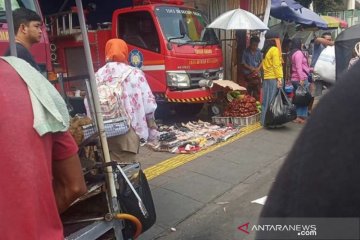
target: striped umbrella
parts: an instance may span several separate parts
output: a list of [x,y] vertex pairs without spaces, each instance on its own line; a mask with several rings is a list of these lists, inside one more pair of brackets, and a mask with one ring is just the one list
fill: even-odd
[[331,16],[326,16],[322,15],[321,17],[327,24],[329,29],[330,28],[346,28],[348,27],[348,23],[345,21],[335,17]]

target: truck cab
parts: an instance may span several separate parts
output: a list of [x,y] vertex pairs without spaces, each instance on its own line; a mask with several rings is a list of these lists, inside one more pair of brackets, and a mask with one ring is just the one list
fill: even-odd
[[206,29],[207,21],[200,11],[186,7],[180,4],[148,4],[127,8],[119,9],[114,12],[112,21],[113,25],[112,30],[112,36],[125,40],[129,47],[129,63],[134,66],[140,68],[146,73],[148,81],[154,93],[159,100],[164,100],[170,102],[206,102],[212,99],[212,94],[205,81],[222,79],[223,74],[222,61],[222,52],[217,37],[212,29]]
[[[40,68],[42,73],[47,77],[47,73],[52,71],[52,66],[50,56],[50,48],[48,36],[46,30],[46,26],[43,24],[42,29],[43,34],[42,35],[41,41],[33,46],[30,51]],[[9,48],[9,44],[8,25],[6,21],[5,6],[4,0],[0,0],[0,55],[3,56],[8,48]],[[27,8],[36,12],[41,16],[43,16],[40,10],[37,0],[11,0],[13,10],[18,8],[23,7]]]

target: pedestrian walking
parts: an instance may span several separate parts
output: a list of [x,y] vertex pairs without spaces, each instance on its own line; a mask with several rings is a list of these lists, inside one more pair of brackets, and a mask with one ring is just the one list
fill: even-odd
[[[31,47],[35,44],[40,42],[42,35],[42,20],[40,16],[35,12],[26,8],[19,8],[15,10],[14,9],[13,13],[15,36],[16,41],[17,57],[21,58],[27,62],[33,67],[39,71],[40,71],[40,68],[34,59],[30,52]],[[8,49],[5,54],[5,56],[10,56],[10,49]]]
[[[113,111],[103,112],[103,117],[108,116],[112,116],[115,114],[114,109],[129,120],[130,124],[130,129],[128,133],[110,138],[108,140],[111,159],[121,162],[136,162],[136,154],[138,154],[141,140],[145,141],[152,140],[157,137],[157,128],[154,115],[157,105],[153,94],[142,71],[129,65],[127,61],[129,56],[127,44],[122,39],[110,39],[105,45],[106,64],[96,72],[96,79],[99,95],[105,98],[106,101],[112,105],[108,107]],[[87,100],[84,101],[87,108],[88,116],[90,116]]]
[[258,48],[260,40],[258,36],[253,36],[250,40],[250,44],[248,48],[244,51],[242,59],[242,64],[244,68],[245,82],[246,80],[247,86],[247,90],[249,94],[258,100],[260,100],[261,77],[262,63],[263,58],[260,49]]
[[[291,69],[291,82],[294,88],[294,100],[296,97],[296,93],[299,87],[305,91],[309,93],[309,85],[308,77],[310,74],[310,68],[308,64],[308,60],[302,50],[303,45],[300,38],[296,38],[292,40],[290,53]],[[308,116],[308,104],[302,104],[300,105],[296,105],[297,119],[294,120],[295,123],[304,123]]]
[[270,31],[265,34],[266,39],[264,44],[263,53],[264,58],[263,61],[264,80],[262,86],[262,105],[261,124],[265,127],[265,116],[268,108],[278,89],[283,86],[283,72],[281,52],[277,45],[276,39],[280,39],[277,34]]

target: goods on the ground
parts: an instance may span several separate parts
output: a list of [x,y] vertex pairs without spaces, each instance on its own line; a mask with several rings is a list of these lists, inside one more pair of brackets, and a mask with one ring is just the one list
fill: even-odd
[[227,117],[247,117],[252,116],[260,112],[261,111],[261,107],[260,102],[257,102],[255,98],[248,95],[239,95],[236,93],[231,93],[230,92],[231,96],[236,96],[228,105],[224,112],[224,116]]
[[160,133],[159,141],[147,143],[149,147],[156,151],[162,151],[174,153],[193,153],[201,150],[215,144],[219,142],[225,141],[239,132],[239,130],[229,126],[225,126],[223,127],[216,125],[211,124],[207,122],[199,121],[195,122],[191,122],[179,124],[176,124],[172,126],[160,125],[158,129]]
[[256,123],[260,121],[260,113],[247,117],[233,117],[232,116],[231,121],[234,127],[239,127],[251,125]]
[[230,119],[232,118],[228,117],[214,116],[212,118],[212,122],[215,124],[219,125],[223,125],[227,126],[231,124],[231,120]]

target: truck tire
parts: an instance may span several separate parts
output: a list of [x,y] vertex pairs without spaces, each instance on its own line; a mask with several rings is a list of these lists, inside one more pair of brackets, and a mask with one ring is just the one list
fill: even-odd
[[187,104],[183,103],[185,104],[177,104],[175,107],[176,116],[177,115],[179,116],[194,117],[199,114],[202,109],[204,105],[203,103],[191,103]]
[[165,103],[157,103],[157,108],[155,112],[155,119],[164,119],[169,118],[169,117],[174,115],[174,111],[171,106],[173,104]]
[[221,116],[223,114],[224,110],[224,104],[218,103],[220,102],[214,102],[216,103],[212,103],[208,105],[208,115],[210,118],[214,116]]

